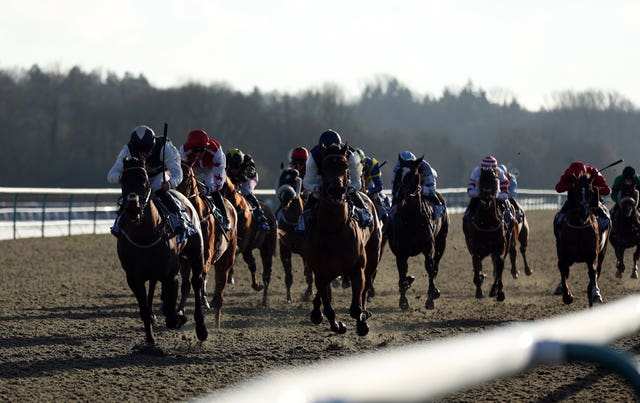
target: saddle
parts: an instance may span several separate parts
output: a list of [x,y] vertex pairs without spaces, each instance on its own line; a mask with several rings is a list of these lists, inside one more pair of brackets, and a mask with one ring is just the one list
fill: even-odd
[[152,197],[164,221],[168,223],[170,227],[169,238],[176,236],[176,242],[180,243],[181,242],[197,232],[197,231],[193,223],[187,214],[184,205],[174,196],[169,192],[163,192],[159,193],[153,193]]

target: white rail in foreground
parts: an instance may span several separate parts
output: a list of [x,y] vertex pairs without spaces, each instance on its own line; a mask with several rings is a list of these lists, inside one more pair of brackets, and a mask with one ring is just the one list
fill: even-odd
[[[559,364],[565,361],[564,351],[559,343],[579,343],[603,345],[640,330],[640,295],[634,295],[591,309],[568,315],[527,323],[517,323],[490,331],[429,342],[327,361],[319,364],[271,373],[204,397],[199,401],[237,403],[254,402],[304,403],[317,402],[363,402],[388,401],[409,402],[431,400],[502,377],[515,375],[539,364]],[[354,374],[358,374],[365,382],[354,382]],[[593,323],[597,324],[598,331],[593,331]]]

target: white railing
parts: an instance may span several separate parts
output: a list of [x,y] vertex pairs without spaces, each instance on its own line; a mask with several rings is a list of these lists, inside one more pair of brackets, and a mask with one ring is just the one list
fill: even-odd
[[[516,375],[538,365],[547,364],[554,365],[569,361],[589,361],[606,364],[621,373],[627,370],[625,376],[636,392],[640,392],[637,369],[629,357],[605,348],[606,344],[625,336],[637,333],[640,328],[640,295],[635,295],[589,310],[539,321],[513,324],[495,330],[422,343],[375,352],[335,359],[309,366],[273,372],[214,393],[199,400],[206,402],[240,403],[257,401],[264,402],[380,402],[384,401],[407,402],[430,401],[502,377]],[[588,349],[586,356],[580,356],[579,348]],[[354,374],[366,381],[354,383]],[[598,323],[598,331],[593,331],[593,323]]]
[[[108,233],[115,217],[120,190],[112,188],[100,189],[56,188],[26,188],[6,187],[0,189],[0,239],[9,239],[87,234],[97,234]],[[526,210],[558,209],[566,196],[549,190],[520,189],[518,200]],[[450,214],[463,212],[468,202],[465,188],[444,188],[439,190],[445,196]],[[276,193],[271,189],[256,189],[256,195],[274,207]]]

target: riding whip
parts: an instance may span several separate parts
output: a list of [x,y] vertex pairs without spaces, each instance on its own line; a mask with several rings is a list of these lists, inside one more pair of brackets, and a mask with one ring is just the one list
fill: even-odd
[[165,171],[166,173],[166,166],[165,161],[166,149],[167,135],[168,129],[168,125],[165,121],[164,125],[163,136],[163,143],[162,164],[162,171],[163,183],[167,182]]
[[624,160],[622,159],[620,159],[600,169],[598,169],[598,172],[601,172],[606,169],[616,165],[623,162]]

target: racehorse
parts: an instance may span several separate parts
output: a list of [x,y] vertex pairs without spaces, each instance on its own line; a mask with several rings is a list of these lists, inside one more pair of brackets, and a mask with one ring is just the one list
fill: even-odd
[[446,209],[440,217],[435,217],[433,208],[427,199],[422,196],[419,169],[423,161],[423,157],[414,161],[406,161],[399,159],[400,166],[395,175],[393,193],[395,210],[388,224],[387,234],[389,238],[389,247],[396,257],[396,263],[398,272],[400,297],[399,305],[402,310],[406,310],[410,307],[405,293],[414,281],[414,276],[407,276],[408,270],[408,258],[422,253],[425,258],[425,269],[429,277],[429,284],[425,306],[428,309],[435,309],[434,300],[440,297],[440,292],[434,283],[438,273],[438,267],[445,250],[449,224],[449,220]]
[[[468,251],[471,255],[474,275],[473,282],[476,287],[475,298],[483,298],[482,284],[486,276],[482,271],[482,260],[488,256],[492,256],[494,280],[490,292],[490,297],[496,297],[496,301],[505,301],[505,294],[503,288],[502,276],[504,267],[504,260],[508,252],[515,248],[515,242],[518,237],[517,226],[512,223],[508,225],[500,208],[496,197],[499,183],[496,171],[491,169],[482,169],[478,182],[479,196],[471,200],[463,219],[463,230]],[[513,206],[509,205],[511,216],[515,217]]]
[[[298,171],[293,168],[282,168],[277,184],[276,195],[280,205],[276,211],[276,215],[278,226],[278,236],[280,251],[280,257],[285,273],[286,298],[288,303],[292,303],[291,288],[293,283],[292,260],[292,252],[302,256],[303,234],[295,231],[299,218],[303,211],[304,203],[301,192],[302,180]],[[302,297],[303,301],[308,301],[313,293],[313,274],[308,268],[303,259],[304,273],[306,281],[307,287]]]
[[[247,264],[251,274],[252,280],[252,288],[256,291],[263,291],[262,307],[269,307],[268,297],[268,293],[272,270],[272,265],[277,245],[277,225],[274,213],[266,204],[260,201],[260,203],[270,227],[269,231],[261,230],[253,214],[253,209],[245,198],[227,176],[224,191],[225,197],[231,202],[238,216],[238,221],[237,225],[238,231],[238,246],[237,253],[242,254],[243,259]],[[256,277],[256,261],[252,253],[253,249],[258,249],[260,253],[263,268],[262,277],[263,284],[259,283]]]
[[[610,229],[608,228],[600,235],[598,221],[593,209],[598,208],[599,198],[598,189],[592,186],[592,178],[583,174],[575,178],[574,185],[569,188],[566,205],[566,214],[561,223],[554,225],[554,233],[556,240],[558,263],[561,279],[563,302],[570,305],[573,301],[573,296],[567,284],[570,268],[573,263],[582,262],[587,264],[589,281],[587,289],[587,296],[590,308],[595,303],[602,303],[603,301],[597,282],[605,255],[608,237]],[[558,219],[554,219],[555,224]]]
[[375,207],[369,198],[363,192],[358,194],[362,199],[371,218],[369,225],[362,225],[352,218],[353,210],[347,199],[347,190],[349,182],[348,163],[347,157],[349,150],[347,145],[322,147],[322,181],[320,186],[318,203],[315,209],[315,215],[307,227],[303,245],[303,255],[306,263],[313,273],[317,292],[313,302],[313,307],[310,317],[313,324],[322,323],[321,303],[323,307],[323,312],[330,324],[331,330],[341,334],[346,332],[346,326],[341,322],[336,322],[336,314],[331,304],[332,300],[331,281],[339,276],[348,275],[351,280],[352,299],[350,307],[350,316],[356,320],[357,335],[364,336],[370,331],[366,321],[372,314],[366,309],[367,295],[373,284],[379,262],[382,235],[379,221]]
[[[520,205],[519,207],[521,218],[516,220],[519,248],[524,264],[525,275],[529,276],[533,274],[533,272],[528,264],[526,256],[526,250],[528,245],[529,223],[525,211]],[[515,241],[509,251],[511,267],[511,273],[514,279],[516,279],[520,276],[516,266],[516,261],[517,255],[516,244]],[[513,205],[515,203],[514,199],[509,199]],[[517,218],[517,211],[516,216]]]
[[635,251],[633,255],[633,268],[631,274],[631,278],[638,279],[638,261],[640,257],[640,214],[637,207],[639,198],[638,191],[632,186],[624,186],[620,191],[617,205],[612,213],[613,218],[610,242],[615,251],[616,259],[616,277],[621,278],[625,270],[624,259],[624,253],[626,249],[635,247]]
[[[203,274],[202,301],[205,307],[209,308],[206,289],[208,274],[213,263],[215,271],[215,289],[212,303],[215,308],[216,325],[220,329],[221,321],[221,314],[223,294],[227,281],[228,274],[235,261],[237,242],[237,234],[236,225],[237,217],[232,204],[225,200],[228,219],[232,230],[223,234],[223,230],[216,221],[213,212],[214,207],[213,203],[206,195],[204,184],[198,182],[191,165],[182,162],[183,181],[178,185],[177,190],[186,196],[197,211],[201,227],[204,247],[204,269]],[[189,293],[188,283],[184,280],[188,274],[188,270],[182,270],[183,277],[179,309],[183,308]],[[216,245],[216,237],[218,237],[218,242]]]
[[[189,264],[191,271],[191,285],[194,289],[196,333],[199,340],[207,340],[208,334],[204,320],[201,301],[203,282],[203,242],[197,213],[187,198],[177,192],[172,192],[186,208],[186,212],[196,228],[196,232],[179,243],[175,236],[170,236],[170,224],[162,216],[154,199],[145,165],[145,160],[134,158],[124,158],[121,182],[123,214],[121,218],[121,233],[117,242],[117,251],[122,266],[126,274],[127,282],[137,300],[146,335],[146,344],[152,346],[157,343],[152,327],[153,315],[152,308],[154,283],[160,281],[162,288],[163,311],[167,328],[178,329],[187,321],[185,314],[177,311],[176,305],[178,293],[178,276],[182,258]],[[146,281],[150,282],[149,293],[146,288]]]

